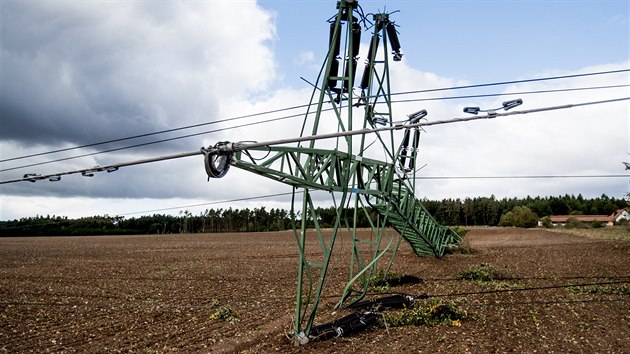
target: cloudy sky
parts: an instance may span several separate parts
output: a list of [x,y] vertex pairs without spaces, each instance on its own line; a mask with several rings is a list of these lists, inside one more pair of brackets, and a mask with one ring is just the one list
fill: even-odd
[[[327,49],[328,25],[325,21],[336,13],[335,1],[124,1],[0,1],[0,180],[16,179],[27,173],[45,174],[196,150],[220,141],[260,141],[297,136],[302,117],[252,125],[260,121],[303,113],[303,109],[246,117],[250,115],[307,104],[312,89],[300,76],[314,83]],[[628,1],[359,1],[365,13],[401,11],[391,16],[397,25],[405,59],[391,65],[392,92],[399,92],[629,69]],[[617,175],[626,173],[621,162],[630,160],[629,129],[630,104],[625,101],[563,110],[426,128],[421,141],[421,176],[550,176]],[[207,182],[201,155],[194,157],[130,167],[88,178],[77,175],[65,176],[58,182],[0,184],[0,220],[39,215],[62,215],[73,217],[108,214],[135,216],[156,211],[175,214],[184,208],[196,214],[209,207],[288,207],[286,196],[227,203],[220,202],[290,192],[289,187],[232,168],[226,177]],[[630,76],[627,72],[397,96],[401,100],[417,100],[393,105],[394,115],[401,118],[420,109],[428,109],[430,121],[464,116],[463,106],[496,107],[507,99],[522,98],[526,109],[629,97]],[[629,177],[598,178],[474,179],[420,179],[416,195],[433,199],[483,196],[514,197],[574,194],[621,197],[628,193]],[[420,99],[614,86],[624,87],[456,99]],[[71,148],[199,124],[203,126],[75,149]],[[103,152],[165,139],[171,141],[112,152]],[[364,31],[361,64],[364,59],[369,36]]]

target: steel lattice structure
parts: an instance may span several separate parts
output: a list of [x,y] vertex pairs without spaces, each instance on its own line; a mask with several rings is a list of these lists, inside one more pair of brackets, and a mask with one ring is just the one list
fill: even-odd
[[[409,116],[405,122],[394,122],[390,95],[389,54],[391,49],[394,61],[400,61],[402,56],[395,26],[386,12],[372,15],[370,47],[357,95],[354,87],[361,34],[368,21],[358,9],[358,1],[342,0],[337,3],[337,13],[330,21],[329,49],[313,92],[309,107],[314,106],[315,111],[311,119],[307,110],[300,137],[306,138],[295,146],[249,146],[224,142],[205,150],[207,171],[210,177],[223,177],[230,165],[295,187],[291,215],[301,214],[301,220],[295,220],[294,234],[299,250],[299,258],[294,329],[294,343],[301,344],[308,342],[326,280],[335,242],[342,229],[348,230],[352,241],[348,279],[337,303],[338,307],[353,303],[362,299],[368,290],[368,280],[377,270],[377,262],[385,263],[385,272],[388,272],[402,239],[407,240],[418,255],[442,256],[446,248],[461,241],[458,235],[449,228],[438,225],[415,196],[415,179],[420,131],[414,124],[427,114],[424,110]],[[320,227],[317,216],[317,204],[311,193],[314,189],[329,192],[336,209],[336,219],[332,229],[326,230]],[[373,234],[368,251],[360,251],[356,234],[358,217],[367,217]],[[328,134],[335,142],[325,144],[308,136],[318,136],[332,126],[336,126],[337,133]],[[376,131],[375,143],[367,144],[367,134],[350,134],[358,122],[364,130]],[[306,251],[309,242],[316,242],[321,246],[321,255],[309,255]],[[248,152],[257,150],[268,153],[267,158],[255,161]],[[405,131],[397,144],[394,129],[378,131],[380,125]],[[316,241],[306,236],[310,221],[315,225]],[[371,158],[370,151],[377,151],[384,159]],[[297,190],[304,192],[301,201],[294,195]],[[330,106],[334,113],[329,115],[321,113]],[[398,235],[387,229],[388,225],[394,227]],[[346,210],[352,210],[352,215],[346,215]]]
[[[375,13],[370,20],[365,17],[356,0],[337,1],[337,12],[330,20],[329,50],[316,82],[300,133],[300,137],[259,143],[219,142],[213,146],[196,151],[45,175],[25,174],[22,178],[0,181],[0,185],[23,181],[34,182],[42,180],[59,181],[63,175],[78,174],[91,178],[97,172],[114,172],[123,167],[200,155],[204,155],[204,165],[209,178],[220,178],[226,175],[230,167],[239,168],[294,187],[291,212],[299,255],[293,340],[296,345],[306,343],[313,338],[312,331],[329,270],[336,240],[342,231],[347,232],[352,242],[346,281],[336,306],[340,307],[359,302],[366,294],[371,276],[382,269],[388,273],[402,239],[407,241],[418,255],[442,256],[448,246],[461,242],[459,235],[435,221],[415,196],[416,165],[421,126],[498,117],[507,113],[429,122],[421,121],[427,111],[419,111],[400,121],[393,120],[389,70],[389,53],[395,62],[402,58],[395,24],[388,13]],[[336,210],[333,228],[323,229],[318,221],[317,202],[312,195],[313,191],[328,191]],[[370,44],[360,83],[355,87],[361,35],[364,30],[371,31]],[[358,218],[367,218],[373,237],[369,241],[357,239]],[[268,154],[264,159],[254,159],[251,154],[256,150]],[[311,243],[322,250],[317,255],[306,251]],[[315,237],[306,237],[311,227]]]
[[[391,55],[394,62],[402,59],[395,23],[390,19],[390,13],[377,13],[366,19],[356,0],[339,0],[336,13],[330,20],[329,49],[314,87],[299,137],[263,142],[223,142],[195,151],[44,175],[28,173],[21,178],[0,181],[0,184],[46,180],[57,182],[65,175],[76,174],[91,177],[98,172],[114,172],[123,167],[195,156],[204,155],[204,165],[209,178],[220,178],[226,175],[230,167],[239,168],[294,187],[291,214],[299,255],[293,340],[296,345],[307,343],[318,329],[314,324],[329,272],[335,243],[343,230],[351,240],[349,263],[336,306],[340,307],[359,302],[366,295],[370,277],[378,271],[388,273],[402,240],[407,241],[416,254],[441,257],[450,245],[458,244],[462,240],[454,231],[437,223],[415,196],[416,166],[422,126],[454,123],[625,101],[628,97],[499,113],[495,110],[480,110],[477,106],[469,109],[476,116],[446,120],[423,121],[426,111],[409,114],[405,120],[393,120],[389,68]],[[318,202],[313,196],[314,190],[327,192],[335,207],[336,215],[333,228],[323,229],[318,220]],[[363,31],[370,31],[370,43],[359,85],[355,85],[361,39]],[[359,218],[367,219],[373,237],[367,241],[356,237]],[[521,103],[521,99],[504,102],[503,109],[507,110]],[[361,317],[350,317],[349,321],[362,321],[368,318],[374,319],[374,312]],[[251,153],[256,151],[265,152],[266,158],[254,159]],[[306,252],[313,246],[322,250],[318,253]],[[404,298],[396,298],[400,302],[412,301]]]

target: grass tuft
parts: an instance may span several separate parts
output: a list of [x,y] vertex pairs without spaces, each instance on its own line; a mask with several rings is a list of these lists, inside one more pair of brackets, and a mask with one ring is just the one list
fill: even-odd
[[492,265],[483,263],[480,265],[473,265],[467,270],[463,272],[459,273],[458,278],[462,280],[467,280],[479,282],[489,282],[495,280],[497,276],[497,272]]
[[213,300],[210,305],[214,312],[210,315],[210,319],[215,320],[227,322],[231,324],[235,324],[239,321],[236,314],[230,307],[226,306],[220,306],[218,300]]
[[367,280],[368,286],[368,290],[372,292],[380,292],[380,293],[389,291],[392,286],[407,284],[413,284],[422,282],[421,278],[411,275],[402,275],[394,272],[390,272],[386,273],[381,269],[377,269],[373,275]]
[[442,325],[461,326],[461,321],[466,320],[473,319],[472,315],[468,314],[465,310],[460,309],[455,302],[438,299],[431,299],[413,307],[400,310],[395,312],[385,313],[381,324],[385,326],[397,327],[402,326],[420,326],[424,325],[429,326],[444,324]]

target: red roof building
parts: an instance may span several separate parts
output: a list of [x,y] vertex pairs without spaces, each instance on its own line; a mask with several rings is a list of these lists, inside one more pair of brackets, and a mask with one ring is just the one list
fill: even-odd
[[[549,216],[551,223],[555,225],[565,225],[568,219],[573,218],[579,221],[584,223],[599,222],[604,223],[609,226],[611,226],[615,223],[625,219],[630,221],[630,213],[624,209],[620,209],[611,215],[553,215]],[[538,225],[543,225],[540,221]]]

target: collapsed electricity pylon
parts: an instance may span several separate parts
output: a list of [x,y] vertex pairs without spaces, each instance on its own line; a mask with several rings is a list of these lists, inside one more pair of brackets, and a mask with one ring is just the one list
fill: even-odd
[[[3,180],[0,184],[45,181],[58,182],[62,176],[77,174],[90,178],[99,172],[114,172],[123,167],[203,155],[205,168],[209,178],[224,177],[232,165],[292,186],[293,190],[291,213],[299,254],[296,304],[293,340],[296,345],[306,343],[314,337],[327,338],[349,329],[365,328],[367,323],[375,320],[375,312],[351,314],[329,324],[313,326],[324,287],[336,239],[342,230],[348,230],[351,241],[348,279],[340,292],[337,307],[353,305],[394,307],[409,305],[414,299],[406,296],[396,295],[378,300],[363,301],[372,274],[377,271],[377,263],[386,264],[384,271],[388,272],[402,239],[407,240],[416,254],[441,257],[449,245],[461,242],[459,235],[435,221],[415,196],[416,167],[421,127],[557,110],[630,100],[626,97],[500,113],[496,109],[484,110],[474,107],[465,111],[476,116],[445,120],[423,121],[428,112],[421,110],[400,121],[394,121],[392,116],[388,52],[396,62],[402,59],[396,28],[388,13],[372,14],[372,22],[365,18],[356,0],[340,0],[337,5],[337,13],[330,20],[329,50],[317,80],[299,137],[263,142],[222,142],[200,150],[42,175],[33,173],[24,174],[22,178]],[[332,229],[321,229],[315,202],[310,191],[327,191],[336,207],[336,217]],[[359,87],[354,87],[362,28],[373,29],[366,61]],[[372,238],[368,241],[358,238],[356,230],[360,216],[369,222]],[[508,110],[523,102],[519,99],[504,102],[502,109]],[[321,247],[321,254],[307,253],[307,243]],[[251,151],[262,151],[268,155],[262,159],[252,159]],[[314,228],[315,239],[307,237],[308,227]],[[333,134],[327,131],[331,126],[337,129]],[[396,131],[403,131],[402,137],[394,136]],[[388,231],[388,226],[396,230],[398,235]],[[302,191],[301,203],[295,197]],[[363,128],[352,128],[356,122]],[[368,145],[366,138],[374,139]],[[302,218],[296,218],[297,209]],[[341,63],[345,69],[339,73]],[[355,89],[361,93],[355,96]]]
[[[294,330],[293,336],[295,345],[308,343],[325,283],[335,242],[341,230],[347,229],[352,242],[348,278],[336,307],[352,304],[362,299],[368,290],[368,280],[377,270],[377,262],[385,263],[384,270],[388,272],[402,239],[407,240],[418,255],[442,256],[446,248],[461,241],[458,235],[450,229],[438,224],[415,196],[415,180],[420,132],[420,127],[403,127],[416,123],[426,115],[425,110],[409,115],[404,121],[394,122],[390,95],[389,52],[393,55],[393,61],[401,61],[402,55],[395,25],[387,13],[374,14],[371,21],[365,18],[356,0],[342,0],[337,3],[337,14],[330,19],[329,49],[314,89],[309,107],[315,107],[314,113],[307,110],[300,136],[306,138],[295,146],[277,146],[283,144],[260,146],[223,142],[204,150],[206,157],[206,169],[210,177],[223,177],[231,165],[294,187],[291,211],[294,219],[294,233],[299,251],[299,259]],[[316,202],[310,193],[315,190],[328,192],[336,209],[336,218],[332,228],[324,230],[318,222]],[[402,125],[403,137],[398,145],[393,131],[376,132],[372,143],[368,144],[366,134],[359,135],[358,139],[345,133],[352,131],[357,123],[367,130],[373,130],[379,126]],[[361,35],[365,26],[373,30],[359,88],[354,87],[359,55]],[[359,218],[366,218],[369,222],[373,236],[369,243],[369,252],[358,245],[367,241],[357,239],[356,229]],[[315,139],[309,141],[308,136],[317,136],[323,132],[335,139],[326,145]],[[306,251],[309,242],[317,242],[321,248],[321,254],[313,255]],[[268,153],[267,157],[257,160],[251,158],[250,152],[256,150]],[[315,239],[307,237],[307,229],[314,226]],[[331,126],[336,126],[337,133],[328,133]],[[302,192],[301,202],[295,198],[298,191]],[[393,227],[399,235],[387,230],[387,226]],[[326,109],[331,107],[333,114],[325,114]],[[300,221],[295,218],[296,213],[302,216]]]

